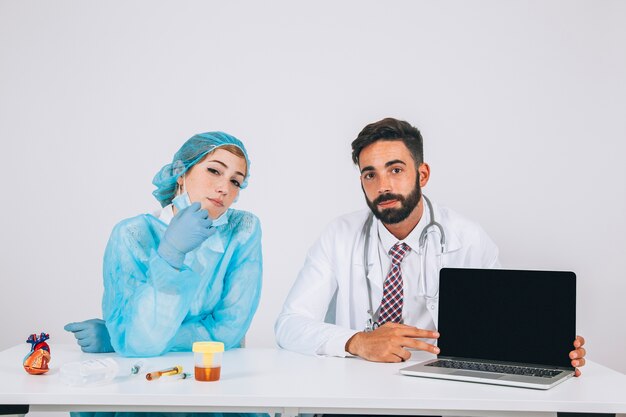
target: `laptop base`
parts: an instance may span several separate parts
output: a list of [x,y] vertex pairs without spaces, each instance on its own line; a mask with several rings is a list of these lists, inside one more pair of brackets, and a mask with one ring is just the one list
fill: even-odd
[[568,379],[574,375],[574,370],[563,370],[556,376],[549,378],[541,378],[518,375],[505,374],[468,370],[464,370],[444,368],[436,368],[425,366],[439,359],[431,359],[399,370],[402,375],[441,379],[497,385],[536,389],[544,390],[549,389]]

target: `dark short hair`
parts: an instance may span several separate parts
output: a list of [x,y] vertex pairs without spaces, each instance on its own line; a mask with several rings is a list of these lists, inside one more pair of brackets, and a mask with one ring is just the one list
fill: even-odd
[[423,162],[423,139],[419,130],[405,121],[398,120],[393,118],[386,118],[377,122],[369,124],[363,129],[352,143],[352,159],[354,163],[358,165],[359,156],[362,150],[369,145],[378,141],[402,141],[410,151],[417,167]]

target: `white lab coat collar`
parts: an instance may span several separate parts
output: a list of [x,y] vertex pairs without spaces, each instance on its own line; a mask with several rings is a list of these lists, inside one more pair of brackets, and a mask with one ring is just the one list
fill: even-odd
[[[367,279],[377,287],[382,288],[382,278],[380,268],[375,265],[379,265],[378,234],[378,228],[377,221],[373,221],[369,229],[370,240],[367,261]],[[356,251],[353,257],[353,269],[366,271],[364,253],[366,237],[365,239],[365,233],[361,233],[360,236],[361,243],[355,246]],[[367,210],[367,215],[363,221],[364,223],[371,212]]]
[[[446,240],[446,253],[453,252],[458,250],[462,248],[461,240],[459,236],[456,231],[451,229],[448,219],[448,215],[443,212],[439,209],[438,205],[431,200],[433,207],[433,211],[435,215],[435,221],[442,225],[445,234]],[[425,205],[425,211],[427,211],[427,207]],[[429,223],[428,222],[423,224],[424,226]],[[439,244],[438,240],[435,244]],[[438,233],[436,236],[439,237]]]
[[[392,246],[398,242],[398,239],[389,232],[380,221],[376,219],[372,224],[370,228],[370,240],[368,254],[368,273],[367,278],[373,286],[382,289],[383,285],[383,278],[380,266],[381,262],[379,248],[379,241],[388,253]],[[430,216],[425,206],[424,214],[412,232],[403,241],[407,243],[413,250],[417,251],[419,246],[419,237],[424,227],[430,220]],[[354,263],[355,267],[363,268],[364,258],[357,256]],[[360,250],[363,251],[364,243]]]
[[430,221],[430,215],[427,207],[424,207],[423,213],[418,223],[405,239],[399,240],[388,230],[380,220],[376,220],[377,235],[386,253],[388,254],[393,246],[397,243],[405,243],[410,247],[412,251],[418,251],[419,247],[419,238],[424,228]]

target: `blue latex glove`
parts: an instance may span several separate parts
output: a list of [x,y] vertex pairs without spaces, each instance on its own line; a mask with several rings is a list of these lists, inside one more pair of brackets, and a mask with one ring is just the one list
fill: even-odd
[[171,221],[165,232],[164,236],[160,243],[158,250],[158,254],[171,265],[179,270],[183,265],[185,254],[200,246],[210,235],[209,228],[213,222],[208,216],[208,210],[201,209],[200,202],[195,202],[188,207],[179,211]]
[[64,330],[72,332],[74,335],[83,352],[94,353],[98,353],[115,352],[110,341],[110,336],[104,320],[100,319],[92,319],[81,322],[70,323],[64,326]]

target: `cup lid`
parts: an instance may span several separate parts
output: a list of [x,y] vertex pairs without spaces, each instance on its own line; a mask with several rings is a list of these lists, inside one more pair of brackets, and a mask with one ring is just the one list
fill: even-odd
[[201,342],[194,342],[192,346],[192,351],[202,353],[216,353],[224,351],[224,345],[222,342],[206,341]]

